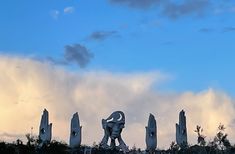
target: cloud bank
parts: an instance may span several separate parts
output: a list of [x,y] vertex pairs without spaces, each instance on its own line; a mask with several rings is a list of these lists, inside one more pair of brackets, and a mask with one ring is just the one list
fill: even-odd
[[230,140],[235,138],[234,127],[234,119],[235,115],[234,104],[234,100],[224,92],[209,89],[196,93],[188,91],[181,93],[170,93],[162,92],[157,89],[157,85],[167,79],[167,76],[160,72],[121,73],[117,73],[102,71],[81,72],[69,71],[62,67],[45,62],[37,61],[22,57],[0,56],[0,68],[1,72],[0,77],[0,128],[1,140],[15,140],[14,136],[20,136],[31,131],[31,127],[34,127],[33,132],[37,134],[41,115],[44,108],[48,108],[50,121],[53,123],[53,138],[60,139],[68,142],[69,138],[69,132],[70,120],[74,112],[78,111],[83,129],[83,136],[82,143],[91,145],[94,141],[97,143],[103,138],[103,131],[101,125],[101,118],[107,118],[113,111],[122,110],[126,115],[126,126],[123,132],[123,138],[131,148],[134,144],[138,147],[145,148],[145,127],[147,123],[149,113],[153,113],[156,118],[158,126],[158,147],[169,147],[170,142],[175,140],[175,124],[178,120],[178,114],[181,109],[186,110],[189,139],[190,143],[196,143],[196,135],[193,131],[196,125],[200,125],[204,128],[204,132],[208,139],[213,137],[220,122],[226,125]]

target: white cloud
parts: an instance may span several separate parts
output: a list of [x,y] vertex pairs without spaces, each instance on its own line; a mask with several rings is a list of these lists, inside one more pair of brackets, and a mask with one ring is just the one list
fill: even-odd
[[57,20],[59,18],[60,12],[59,10],[52,10],[50,13],[51,17]]
[[73,13],[75,10],[75,8],[71,6],[67,7],[65,7],[64,10],[65,15],[66,14]]
[[1,72],[0,77],[0,129],[1,139],[9,139],[3,134],[24,134],[29,132],[32,125],[34,128],[34,133],[38,133],[39,122],[43,109],[47,108],[50,114],[50,120],[53,124],[53,135],[54,137],[68,141],[70,120],[74,112],[78,111],[83,129],[83,138],[82,143],[91,145],[94,141],[98,143],[103,138],[103,131],[101,125],[101,118],[107,118],[113,111],[122,110],[126,115],[126,127],[123,131],[123,138],[131,148],[134,144],[138,147],[145,147],[145,128],[149,113],[153,113],[156,117],[158,125],[158,143],[159,147],[168,147],[171,141],[175,140],[175,124],[178,120],[178,113],[181,109],[185,109],[187,117],[189,139],[190,143],[196,143],[196,135],[193,131],[196,125],[201,125],[208,139],[212,138],[216,131],[217,127],[220,122],[226,125],[230,140],[235,138],[233,123],[235,115],[234,104],[234,100],[224,92],[207,89],[198,93],[189,92],[177,93],[168,93],[154,90],[158,84],[168,77],[163,74],[158,72],[136,73],[116,73],[101,71],[79,72],[72,72],[45,62],[35,61],[31,59],[19,57],[0,56],[0,68]]

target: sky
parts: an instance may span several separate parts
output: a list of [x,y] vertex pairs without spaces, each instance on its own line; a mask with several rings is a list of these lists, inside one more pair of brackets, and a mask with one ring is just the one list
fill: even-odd
[[[159,147],[167,147],[174,138],[175,125],[178,113],[182,109],[186,110],[190,140],[193,144],[196,140],[193,130],[198,123],[204,128],[208,141],[216,132],[217,125],[222,122],[227,126],[227,130],[231,132],[231,138],[235,136],[233,132],[235,112],[234,103],[235,72],[233,70],[235,63],[233,59],[235,55],[235,2],[231,0],[140,0],[45,0],[38,1],[26,0],[19,1],[9,0],[0,2],[0,68],[1,72],[0,79],[0,135],[3,140],[13,140],[17,137],[21,138],[34,126],[34,134],[37,134],[40,116],[44,108],[47,108],[51,116],[51,120],[54,124],[53,129],[54,137],[67,142],[70,118],[74,112],[78,112],[84,129],[84,136],[83,143],[91,145],[94,140],[98,143],[102,136],[100,120],[107,117],[114,111],[123,110],[127,117],[125,137],[130,148],[135,144],[140,147],[145,147],[144,140],[145,127],[149,113],[153,113],[156,117],[158,123],[159,139]],[[165,124],[164,118],[168,118],[169,123]],[[15,126],[21,120],[23,125]],[[55,127],[61,127],[62,132]],[[94,128],[100,131],[94,133]],[[92,123],[97,125],[91,128]],[[98,105],[102,109],[97,109]]]

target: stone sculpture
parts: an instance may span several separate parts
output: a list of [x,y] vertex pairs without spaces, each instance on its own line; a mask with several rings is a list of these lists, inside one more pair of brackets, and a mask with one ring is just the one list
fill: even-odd
[[151,113],[149,116],[148,122],[148,126],[146,128],[146,144],[147,148],[146,150],[150,152],[154,152],[156,148],[157,144],[157,126],[155,118]]
[[187,131],[186,122],[186,118],[184,110],[182,110],[179,115],[179,124],[176,123],[176,140],[177,144],[181,146],[182,147],[187,145]]
[[81,142],[81,136],[82,126],[80,126],[79,116],[77,112],[73,115],[73,116],[71,120],[71,124],[70,137],[70,142],[69,140],[70,147],[74,148],[80,146]]
[[49,124],[49,114],[47,110],[45,109],[44,108],[43,114],[41,118],[40,128],[39,129],[39,135],[40,145],[38,146],[43,146],[41,145],[46,144],[50,143],[52,134],[52,123]]
[[[125,116],[123,112],[121,111],[115,111],[117,112],[113,112],[107,119],[102,119],[102,126],[104,130],[104,136],[100,144],[101,147],[107,149],[115,149],[121,150],[125,153],[129,151],[128,148],[124,142],[121,136],[122,129],[124,128],[125,124]],[[115,139],[117,139],[119,143],[119,146],[116,146],[115,141]],[[109,137],[111,139],[110,146],[108,144]]]

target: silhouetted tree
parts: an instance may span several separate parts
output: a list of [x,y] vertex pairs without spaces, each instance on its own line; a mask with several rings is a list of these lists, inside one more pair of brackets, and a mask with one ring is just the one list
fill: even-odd
[[39,149],[39,153],[52,154],[67,154],[69,153],[67,144],[66,143],[55,141],[57,140],[52,140],[49,144],[45,144]]
[[212,142],[210,142],[209,146],[211,146],[222,150],[227,149],[231,147],[231,145],[228,139],[227,138],[228,134],[225,133],[225,129],[226,129],[224,125],[223,124],[219,124],[218,129],[218,131]]
[[206,136],[202,135],[203,130],[201,126],[197,125],[196,128],[196,130],[193,130],[197,133],[198,137],[197,141],[200,146],[205,146],[206,145],[206,141],[205,140]]
[[172,141],[170,145],[169,151],[170,150],[171,152],[175,152],[179,150],[180,148],[180,146],[174,141]]
[[37,141],[36,137],[35,137],[32,135],[28,133],[24,136],[26,136],[27,141],[26,145],[27,143],[27,146],[36,146],[37,145]]

